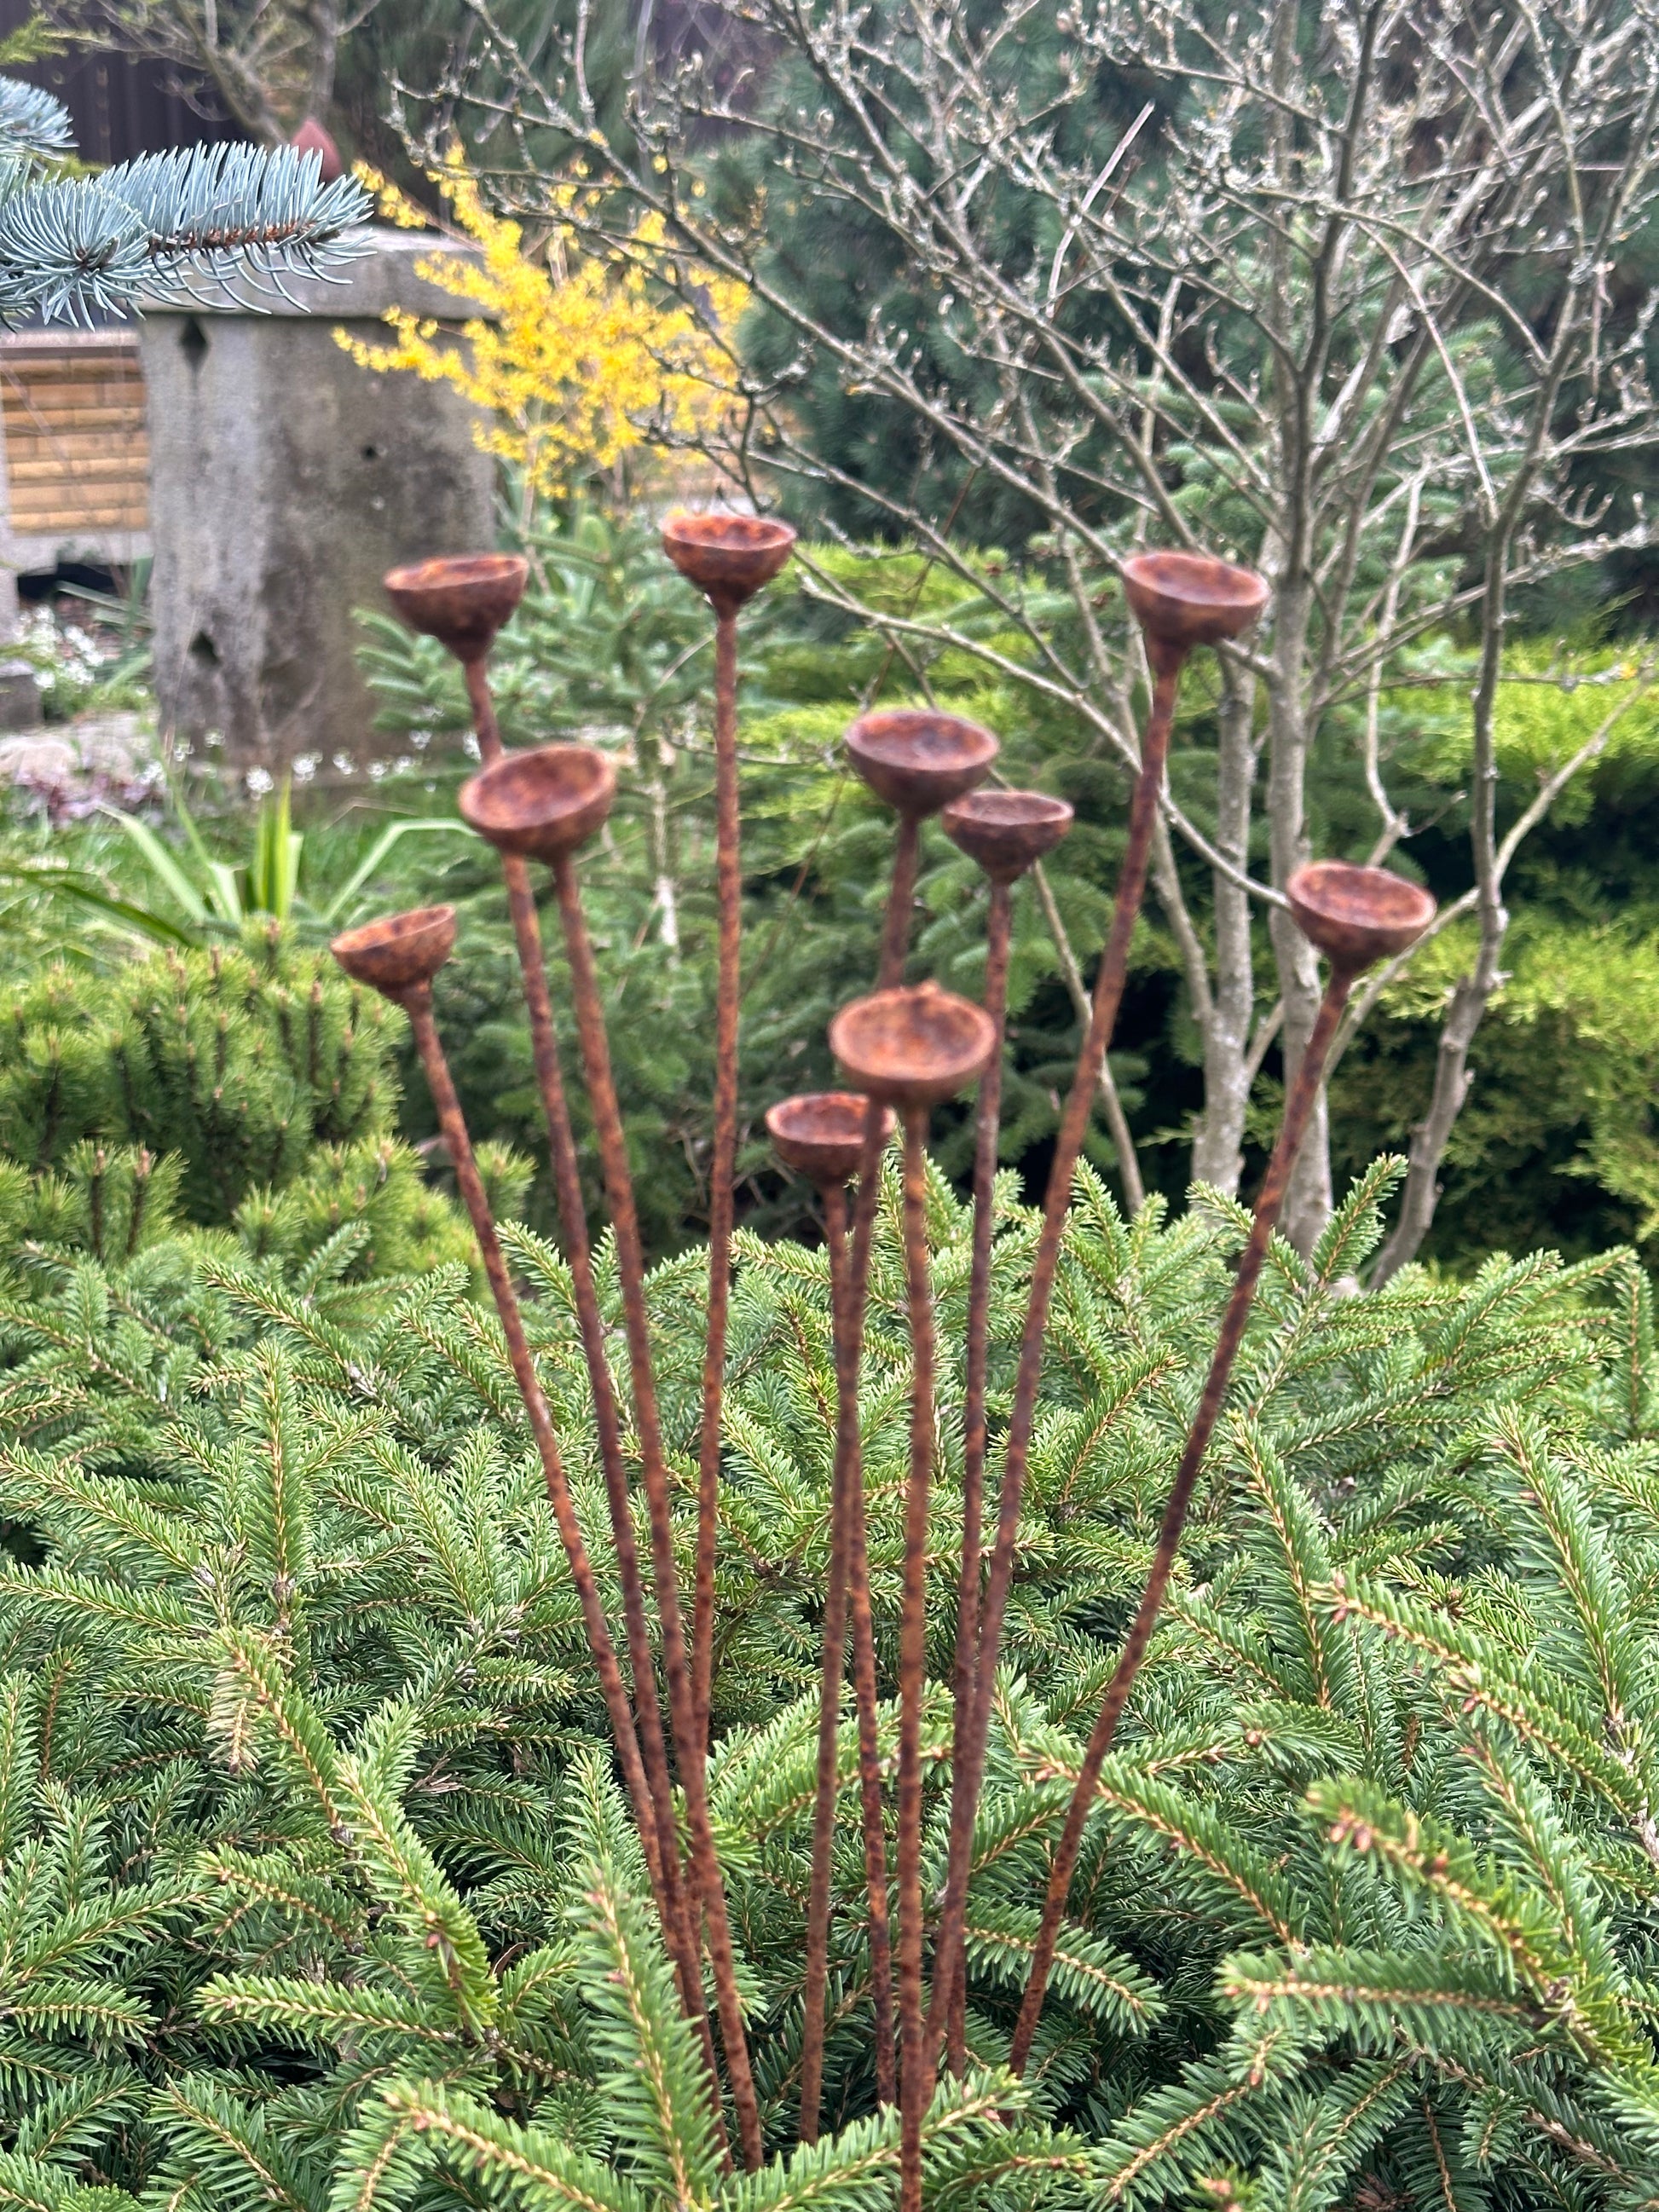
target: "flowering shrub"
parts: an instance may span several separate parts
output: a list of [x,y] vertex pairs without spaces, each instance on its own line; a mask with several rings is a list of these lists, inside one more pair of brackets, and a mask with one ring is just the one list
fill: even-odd
[[[460,234],[477,252],[434,252],[417,264],[419,275],[479,311],[453,337],[438,321],[396,307],[385,314],[395,340],[374,345],[338,331],[336,339],[362,367],[378,372],[404,371],[453,386],[489,416],[476,432],[481,447],[522,471],[526,496],[561,494],[574,481],[615,469],[647,436],[688,439],[710,425],[727,406],[730,386],[725,338],[746,298],[741,287],[698,270],[680,270],[678,291],[665,287],[659,227],[648,221],[635,234],[636,254],[586,255],[578,244],[579,186],[561,187],[555,202],[558,215],[544,240],[526,249],[522,225],[491,215],[457,149],[434,178]],[[405,228],[420,228],[426,216],[379,173],[362,167],[359,177],[378,195],[382,215]]]

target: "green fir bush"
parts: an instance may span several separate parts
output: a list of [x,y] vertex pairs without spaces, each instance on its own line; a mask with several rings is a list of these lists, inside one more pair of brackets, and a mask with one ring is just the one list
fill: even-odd
[[108,973],[56,968],[13,990],[0,1005],[4,1069],[0,1074],[0,1150],[36,1170],[58,1166],[87,1138],[143,1146],[183,1162],[182,1200],[190,1218],[204,1224],[228,1222],[252,1188],[283,1186],[302,1170],[314,1145],[349,1145],[393,1126],[398,1097],[392,1058],[398,1018],[385,1003],[349,982],[324,952],[300,951],[274,926],[246,932],[240,945],[163,951]]
[[[135,1250],[15,1249],[0,1304],[0,2204],[40,2212],[448,2212],[448,2208],[875,2211],[896,2188],[896,2124],[873,2104],[853,1725],[844,1730],[824,2140],[792,2151],[833,1386],[823,1254],[740,1235],[731,1347],[712,1796],[772,2163],[751,2178],[722,2174],[618,1790],[575,1604],[495,1326],[456,1266],[402,1285],[349,1282],[349,1230],[298,1261],[200,1236],[139,1236]],[[969,1899],[969,2073],[943,2088],[928,2124],[927,2200],[937,2206],[1233,2207],[1236,2212],[1632,2212],[1659,2203],[1655,1927],[1659,1911],[1659,1370],[1648,1280],[1631,1256],[1492,1262],[1462,1286],[1410,1269],[1376,1297],[1349,1295],[1395,1169],[1366,1175],[1310,1262],[1275,1244],[1170,1603],[1098,1795],[1034,2067],[1018,2088],[1001,2069],[1053,1840],[1193,1408],[1245,1218],[1225,1200],[1126,1224],[1085,1170],[1064,1251]],[[892,1690],[908,1363],[894,1188],[886,1190],[875,1257],[863,1410],[879,1658]],[[612,1571],[584,1373],[562,1262],[522,1229],[507,1240],[597,1565]],[[963,1377],[946,1367],[930,1560],[929,1887],[943,1870]],[[684,1567],[691,1547],[702,1270],[690,1254],[650,1284]],[[1035,1224],[1004,1179],[994,1320],[993,1407],[1006,1404]],[[960,1343],[970,1220],[936,1175],[928,1212],[943,1344]],[[614,1325],[618,1288],[602,1247],[599,1293]]]
[[[396,1060],[403,1018],[380,998],[351,984],[325,952],[303,950],[274,925],[248,930],[240,945],[166,951],[112,969],[51,968],[0,996],[0,1231],[9,1250],[21,1240],[64,1248],[118,1266],[155,1242],[195,1229],[253,1257],[301,1261],[343,1237],[353,1279],[405,1274],[449,1262],[477,1268],[471,1228],[398,1129],[401,1097]],[[505,1146],[485,1145],[480,1161],[500,1212],[515,1216],[523,1206],[530,1172]]]

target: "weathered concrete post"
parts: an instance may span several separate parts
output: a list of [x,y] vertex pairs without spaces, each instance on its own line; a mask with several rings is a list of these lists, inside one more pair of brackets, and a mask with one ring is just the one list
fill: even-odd
[[147,308],[141,334],[150,436],[155,680],[161,726],[195,744],[217,732],[235,765],[283,773],[297,756],[315,756],[325,775],[338,755],[359,761],[386,749],[371,737],[372,702],[355,665],[353,609],[385,605],[380,580],[387,567],[431,554],[475,550],[494,543],[493,463],[472,441],[473,410],[449,386],[362,370],[335,342],[335,328],[385,341],[382,311],[394,305],[451,324],[463,319],[459,302],[415,274],[430,237],[375,228],[373,252],[343,271],[343,281],[285,279],[289,297],[259,295],[259,313],[227,291]]

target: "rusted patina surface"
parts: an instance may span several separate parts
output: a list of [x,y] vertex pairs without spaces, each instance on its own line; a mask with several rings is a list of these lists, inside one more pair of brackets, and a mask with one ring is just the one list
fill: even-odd
[[1012,884],[1057,846],[1073,825],[1073,808],[1065,800],[1036,792],[984,787],[954,800],[944,809],[940,823],[946,834],[995,884]]
[[497,633],[515,611],[525,592],[529,566],[524,556],[493,552],[434,558],[390,570],[384,578],[385,588],[395,608],[413,629],[434,637],[465,664],[481,661],[488,655]]
[[[826,1092],[800,1095],[775,1103],[765,1115],[766,1129],[780,1161],[822,1189],[845,1185],[855,1174],[860,1158],[869,1101],[862,1093]],[[892,1133],[896,1120],[890,1109],[880,1115],[881,1141],[884,1145]]]
[[842,1007],[830,1024],[830,1048],[855,1085],[871,1097],[908,1106],[932,1104],[957,1095],[981,1075],[997,1044],[995,1024],[983,1009],[930,981],[876,993]]
[[1431,923],[1437,908],[1433,898],[1424,889],[1387,870],[1326,860],[1297,870],[1286,884],[1286,895],[1297,927],[1334,965],[1357,973],[1407,950]]
[[605,823],[614,804],[617,785],[616,766],[608,756],[593,747],[560,744],[506,755],[462,785],[458,799],[459,812],[471,827],[503,853],[550,862],[582,845]]
[[858,718],[845,732],[844,744],[855,769],[874,792],[901,814],[918,820],[933,814],[983,781],[1000,750],[999,740],[985,728],[965,719],[929,709],[903,708],[875,712]]
[[[855,1521],[847,1464],[839,1454],[832,1482],[830,1553],[826,1582],[804,1988],[805,2019],[800,2069],[800,2136],[805,2142],[817,2141],[822,2086],[829,1936],[838,1772],[837,1757],[848,1601],[852,1584]],[[861,1161],[870,1101],[860,1093],[830,1092],[800,1095],[774,1104],[764,1119],[779,1160],[814,1183],[823,1195],[830,1279],[832,1325],[838,1381],[845,1382],[848,1279],[846,1186]],[[884,1974],[889,1972],[885,1919],[885,1854],[878,1864],[884,1914],[879,1933]],[[877,1108],[881,1143],[884,1145],[896,1125],[891,1109]],[[890,2019],[885,2023],[890,2069]]]
[[737,750],[738,615],[743,605],[784,568],[794,543],[795,532],[779,521],[751,515],[671,516],[662,536],[667,555],[708,596],[716,615],[714,646],[716,876],[718,926],[714,1073],[708,1188],[708,1315],[702,1375],[698,1463],[698,1523],[694,1569],[692,1681],[700,1737],[707,1744],[713,1691],[719,1490],[737,1143],[741,935],[740,791]]
[[708,597],[718,615],[730,617],[781,572],[787,562],[798,535],[792,527],[774,519],[738,514],[679,514],[670,515],[662,529],[662,548],[677,568]]
[[1155,671],[1185,659],[1197,646],[1212,646],[1243,636],[1260,618],[1270,596],[1267,580],[1255,572],[1204,554],[1170,550],[1133,556],[1122,565],[1121,580],[1130,609],[1143,632]]
[[351,978],[400,1004],[410,992],[425,988],[450,957],[456,938],[456,909],[446,904],[410,910],[373,921],[334,939],[331,949],[337,962]]

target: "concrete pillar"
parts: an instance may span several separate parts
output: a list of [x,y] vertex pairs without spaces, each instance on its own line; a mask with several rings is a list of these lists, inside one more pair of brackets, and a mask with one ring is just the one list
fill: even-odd
[[381,311],[394,305],[441,321],[459,321],[459,303],[416,276],[415,262],[434,248],[429,236],[375,228],[373,252],[343,270],[343,282],[285,278],[289,296],[212,292],[145,309],[141,337],[150,435],[155,682],[161,726],[198,745],[217,735],[230,762],[279,775],[304,756],[327,778],[338,756],[357,763],[388,749],[372,735],[373,702],[355,666],[356,609],[385,607],[381,574],[400,561],[486,548],[494,544],[493,462],[473,442],[474,410],[449,386],[363,371],[334,340],[336,328],[385,343]]

